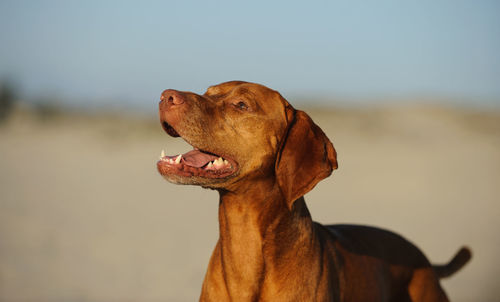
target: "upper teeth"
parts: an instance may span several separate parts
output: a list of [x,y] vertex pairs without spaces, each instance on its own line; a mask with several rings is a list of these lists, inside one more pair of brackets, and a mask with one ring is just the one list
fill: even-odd
[[[229,162],[221,157],[220,157],[215,160],[208,163],[205,168],[208,169],[220,169],[225,166],[231,166]],[[180,164],[180,163],[182,159],[182,154],[180,154],[174,159],[175,158],[165,156],[165,151],[161,149],[160,160],[167,162],[171,164]]]

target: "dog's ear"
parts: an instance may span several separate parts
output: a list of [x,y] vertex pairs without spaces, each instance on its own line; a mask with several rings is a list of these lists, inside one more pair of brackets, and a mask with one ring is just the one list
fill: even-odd
[[294,201],[313,189],[316,184],[321,180],[327,177],[338,167],[336,157],[336,152],[332,144],[328,138],[324,133],[312,120],[306,113],[292,108],[287,111],[287,118],[289,123],[284,137],[282,138],[275,165],[275,172],[278,184],[285,198],[289,208],[292,208]]

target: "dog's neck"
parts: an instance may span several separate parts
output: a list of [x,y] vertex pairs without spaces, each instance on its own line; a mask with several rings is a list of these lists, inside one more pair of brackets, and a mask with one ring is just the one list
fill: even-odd
[[265,290],[265,279],[280,278],[280,267],[293,265],[293,256],[302,250],[312,247],[313,223],[303,198],[299,198],[290,210],[279,188],[275,182],[265,181],[261,182],[254,182],[251,187],[235,192],[221,192],[219,210],[220,237],[219,241],[223,273],[229,295],[236,294],[240,297],[256,298],[258,294]]

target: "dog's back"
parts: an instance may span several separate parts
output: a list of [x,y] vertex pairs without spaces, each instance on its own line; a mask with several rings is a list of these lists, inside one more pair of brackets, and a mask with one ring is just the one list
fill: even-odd
[[336,256],[340,273],[344,280],[344,297],[351,297],[345,300],[360,300],[370,295],[370,288],[378,288],[375,294],[380,295],[380,300],[399,301],[447,301],[446,296],[439,283],[439,279],[450,275],[457,271],[467,263],[471,256],[470,251],[463,247],[447,265],[432,265],[423,253],[412,243],[394,232],[374,227],[355,225],[338,224],[323,226],[331,235],[331,239],[336,248]]

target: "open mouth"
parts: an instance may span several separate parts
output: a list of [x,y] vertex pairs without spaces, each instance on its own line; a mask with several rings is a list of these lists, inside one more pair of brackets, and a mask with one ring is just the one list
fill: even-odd
[[[171,155],[166,155],[164,150],[161,151],[160,158],[157,164],[158,170],[162,176],[175,175],[189,177],[197,177],[217,179],[221,178],[225,178],[234,174],[237,170],[237,164],[234,160],[207,151],[201,150],[194,146],[192,150],[183,154]],[[171,125],[163,121],[162,125],[165,131],[172,137],[178,137],[180,136]]]

